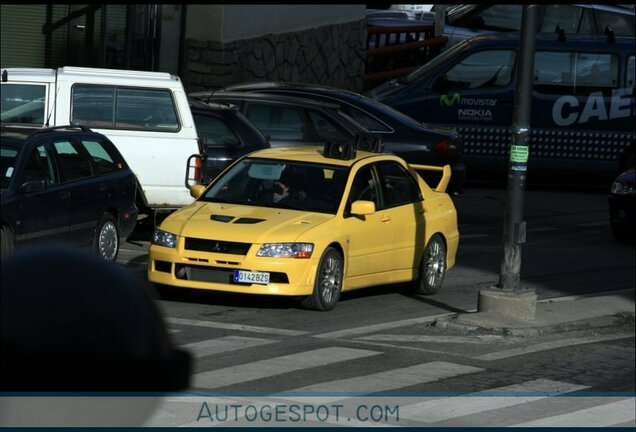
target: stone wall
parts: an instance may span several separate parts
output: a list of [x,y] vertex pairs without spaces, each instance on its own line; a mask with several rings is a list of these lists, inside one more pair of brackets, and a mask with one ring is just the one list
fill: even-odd
[[217,88],[237,83],[251,81],[289,81],[321,84],[361,92],[363,87],[362,77],[364,71],[367,30],[365,19],[352,23],[329,25],[302,31],[279,34],[268,34],[258,38],[239,40],[226,43],[188,39],[186,45],[186,69],[183,80],[187,92]]

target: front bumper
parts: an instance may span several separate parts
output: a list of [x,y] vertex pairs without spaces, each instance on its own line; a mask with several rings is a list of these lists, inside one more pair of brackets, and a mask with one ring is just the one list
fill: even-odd
[[[150,282],[176,287],[239,293],[292,296],[303,296],[312,294],[316,271],[320,255],[316,250],[310,259],[256,257],[255,254],[260,246],[254,243],[246,255],[240,255],[203,252],[184,249],[181,241],[176,249],[155,245],[150,245],[147,273]],[[234,270],[270,272],[270,283],[265,285],[232,282]]]

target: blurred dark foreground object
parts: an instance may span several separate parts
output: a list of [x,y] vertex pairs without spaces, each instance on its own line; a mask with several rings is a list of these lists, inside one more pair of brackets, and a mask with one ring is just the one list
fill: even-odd
[[64,246],[50,247],[19,251],[1,262],[0,277],[0,391],[137,391],[158,392],[182,390],[189,386],[190,354],[172,347],[162,318],[152,299],[150,288],[141,280],[136,279],[122,267],[104,261],[93,255]]

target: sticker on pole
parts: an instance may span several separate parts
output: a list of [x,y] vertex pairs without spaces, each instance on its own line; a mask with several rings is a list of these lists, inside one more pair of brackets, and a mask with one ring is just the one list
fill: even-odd
[[527,163],[528,159],[529,151],[529,146],[520,146],[512,145],[510,153],[510,161],[514,163]]

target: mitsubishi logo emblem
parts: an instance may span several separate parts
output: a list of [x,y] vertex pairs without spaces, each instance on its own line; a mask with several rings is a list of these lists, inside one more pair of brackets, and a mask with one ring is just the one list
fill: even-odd
[[225,249],[218,241],[213,243],[211,250],[213,252],[224,252],[224,248]]

